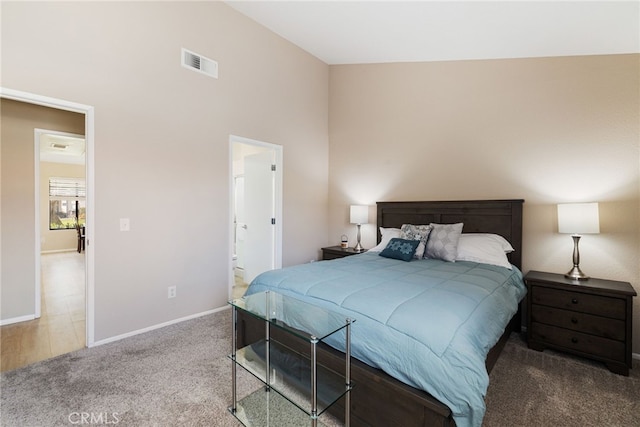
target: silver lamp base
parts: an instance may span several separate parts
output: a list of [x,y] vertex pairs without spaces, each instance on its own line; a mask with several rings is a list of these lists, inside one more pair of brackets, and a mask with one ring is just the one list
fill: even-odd
[[585,275],[581,270],[579,266],[580,261],[579,246],[579,241],[581,236],[574,234],[572,237],[574,243],[573,258],[573,267],[570,271],[565,274],[565,277],[574,280],[584,281],[589,279],[589,276]]
[[361,238],[361,224],[357,224],[357,243],[353,250],[356,252],[362,252],[364,249],[360,242]]
[[580,270],[579,266],[574,266],[570,271],[565,274],[565,277],[569,279],[574,280],[584,281],[589,279],[589,277]]

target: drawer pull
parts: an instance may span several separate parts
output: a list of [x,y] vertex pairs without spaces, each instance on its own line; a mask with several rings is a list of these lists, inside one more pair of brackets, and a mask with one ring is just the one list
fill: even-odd
[[576,298],[572,298],[571,302],[573,303],[571,304],[576,304],[578,303],[578,299]]
[[571,321],[573,324],[577,324],[578,323],[578,319],[576,317],[572,317],[571,320]]
[[571,340],[572,343],[574,344],[578,343],[578,339],[576,337],[572,337]]

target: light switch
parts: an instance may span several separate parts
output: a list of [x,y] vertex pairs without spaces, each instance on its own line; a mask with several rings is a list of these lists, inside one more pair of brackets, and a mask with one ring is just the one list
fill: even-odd
[[130,231],[130,222],[129,218],[120,218],[120,231]]

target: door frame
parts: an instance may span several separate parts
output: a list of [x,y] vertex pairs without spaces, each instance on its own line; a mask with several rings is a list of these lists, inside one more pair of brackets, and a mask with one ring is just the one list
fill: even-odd
[[275,163],[276,167],[275,176],[274,197],[275,237],[274,242],[275,246],[274,251],[274,268],[282,268],[282,233],[283,227],[282,220],[283,190],[283,146],[231,134],[229,138],[229,220],[228,271],[228,297],[232,298],[232,288],[234,284],[233,257],[234,231],[234,225],[233,220],[235,203],[234,202],[234,170],[233,166],[234,158],[234,145],[239,144],[251,145],[273,150],[275,155]]
[[[95,340],[95,315],[94,311],[95,301],[95,273],[94,258],[95,254],[93,241],[94,237],[95,211],[94,183],[95,185],[94,166],[94,107],[87,105],[37,94],[0,87],[0,98],[8,99],[52,108],[84,114],[85,120],[85,143],[86,157],[85,161],[86,197],[86,228],[85,267],[86,347],[93,347]],[[39,229],[40,225],[37,219],[40,215],[36,211],[34,264],[36,269],[36,292],[35,311],[36,317],[40,317],[41,312],[40,295],[40,233]],[[39,194],[35,194],[37,210],[39,207]]]

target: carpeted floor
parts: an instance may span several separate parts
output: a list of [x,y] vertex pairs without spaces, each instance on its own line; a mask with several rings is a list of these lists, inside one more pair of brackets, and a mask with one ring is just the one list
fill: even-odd
[[225,311],[160,329],[116,342],[64,355],[3,374],[1,379],[0,420],[2,426],[58,426],[80,424],[82,417],[102,418],[112,424],[124,426],[158,426],[181,425],[204,426],[238,426],[237,422],[226,410],[231,398],[230,373],[230,361],[227,357],[230,350],[230,311]]
[[[2,374],[0,378],[0,426],[9,427],[66,426],[84,424],[107,424],[123,426],[239,426],[238,422],[226,411],[231,399],[231,363],[227,356],[230,351],[230,311],[224,311],[91,349],[85,349]],[[600,365],[550,352],[541,353],[528,350],[519,335],[513,334],[494,369],[487,397],[487,411],[484,426],[640,426],[640,366],[636,366],[629,378],[610,373]],[[239,392],[242,396],[257,387],[256,379],[239,371]]]
[[640,363],[636,360],[628,378],[606,370],[603,364],[549,350],[539,352],[528,349],[524,340],[518,333],[512,335],[490,375],[490,385],[485,399],[487,407],[483,427],[548,426],[603,427],[608,426],[625,427],[640,426]]

